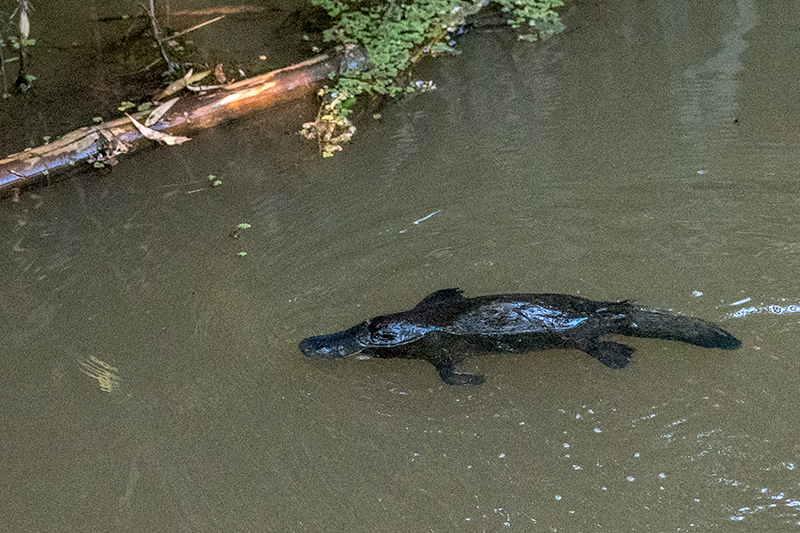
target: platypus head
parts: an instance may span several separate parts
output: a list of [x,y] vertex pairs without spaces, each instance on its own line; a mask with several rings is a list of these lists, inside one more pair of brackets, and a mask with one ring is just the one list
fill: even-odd
[[365,342],[368,342],[369,337],[368,322],[363,322],[347,330],[333,334],[309,337],[302,340],[299,345],[300,349],[307,357],[317,359],[336,359],[362,351],[366,346]]

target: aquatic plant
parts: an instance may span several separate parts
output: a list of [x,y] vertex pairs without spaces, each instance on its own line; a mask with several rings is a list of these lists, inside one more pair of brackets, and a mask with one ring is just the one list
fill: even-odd
[[[423,56],[452,51],[451,35],[464,25],[467,17],[489,4],[491,0],[312,0],[313,4],[326,10],[335,23],[323,33],[324,40],[346,47],[345,58],[335,83],[321,90],[323,102],[315,122],[305,124],[302,134],[308,138],[318,140],[323,155],[329,156],[351,137],[356,130],[349,118],[355,97],[365,93],[385,95],[392,97],[403,91],[412,92],[420,89],[414,84],[401,85],[399,76]],[[511,26],[518,30],[525,29],[520,38],[531,41],[560,31],[562,26],[554,8],[564,5],[562,0],[494,0],[505,13]]]
[[[8,20],[10,24],[17,20],[16,28],[10,32],[6,32],[7,38],[3,38],[3,29],[0,27],[0,73],[3,79],[3,96],[4,100],[9,97],[5,66],[5,62],[17,61],[19,66],[19,72],[14,85],[15,90],[19,92],[26,92],[37,77],[25,73],[25,65],[27,61],[27,48],[36,44],[36,39],[30,38],[30,23],[29,14],[32,10],[32,5],[26,0],[17,0],[18,5]],[[18,57],[5,58],[2,49],[8,45],[19,53]]]

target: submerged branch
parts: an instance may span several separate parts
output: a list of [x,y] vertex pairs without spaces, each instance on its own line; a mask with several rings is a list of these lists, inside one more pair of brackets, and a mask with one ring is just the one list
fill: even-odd
[[[218,91],[201,96],[182,97],[151,129],[171,135],[187,135],[288,99],[295,98],[317,89],[317,83],[329,79],[329,75],[338,73],[342,59],[340,54],[324,54],[300,63],[228,85]],[[89,165],[111,160],[117,155],[134,150],[148,142],[128,117],[124,117],[95,126],[80,128],[48,144],[11,155],[0,160],[0,195],[9,193],[14,189],[35,185],[51,178],[57,173],[75,167],[86,169]],[[144,122],[149,112],[139,112],[131,115],[137,120]]]

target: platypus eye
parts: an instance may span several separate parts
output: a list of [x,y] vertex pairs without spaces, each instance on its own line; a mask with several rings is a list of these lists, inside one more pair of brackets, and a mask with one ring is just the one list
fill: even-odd
[[431,326],[427,326],[397,320],[393,322],[389,321],[383,321],[379,324],[370,324],[369,339],[368,343],[378,347],[391,347],[409,343],[419,339],[429,331],[435,328]]

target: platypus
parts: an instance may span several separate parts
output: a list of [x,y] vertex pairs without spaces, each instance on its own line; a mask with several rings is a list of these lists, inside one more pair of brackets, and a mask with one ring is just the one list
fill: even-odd
[[423,359],[433,364],[444,382],[451,385],[479,384],[485,382],[483,376],[458,371],[461,363],[467,356],[490,352],[522,352],[557,348],[576,349],[587,353],[607,367],[620,370],[628,365],[635,348],[603,338],[613,335],[654,338],[677,341],[707,348],[736,349],[741,345],[740,341],[714,324],[695,318],[637,306],[629,301],[600,302],[566,294],[503,294],[465,298],[459,288],[451,288],[433,292],[408,311],[375,317],[338,333],[308,337],[299,343],[300,350],[309,358],[337,359],[351,354],[362,353],[380,358],[410,358]]

